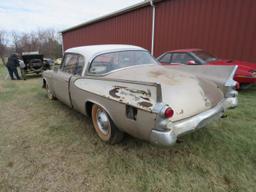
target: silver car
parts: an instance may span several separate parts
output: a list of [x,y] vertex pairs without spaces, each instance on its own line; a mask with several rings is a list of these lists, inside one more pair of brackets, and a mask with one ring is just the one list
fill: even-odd
[[161,146],[170,146],[176,143],[177,138],[182,135],[203,127],[213,120],[221,118],[226,110],[237,106],[237,93],[234,89],[236,82],[232,79],[236,70],[236,66],[232,67],[228,66],[224,67],[198,66],[199,67],[179,66],[172,68],[166,68],[160,65],[150,54],[147,50],[136,46],[126,45],[96,45],[94,46],[88,46],[72,48],[65,51],[64,57],[61,65],[59,69],[50,70],[43,72],[43,87],[47,89],[49,99],[57,98],[70,107],[90,117],[97,134],[104,141],[113,144],[121,141],[125,133]]

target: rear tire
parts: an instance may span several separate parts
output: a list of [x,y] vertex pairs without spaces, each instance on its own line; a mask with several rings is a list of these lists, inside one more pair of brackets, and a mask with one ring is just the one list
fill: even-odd
[[102,140],[107,143],[111,144],[115,144],[120,142],[123,138],[124,134],[117,128],[110,117],[105,110],[101,107],[95,104],[92,107],[91,115],[92,119],[92,123],[96,132],[100,138]]

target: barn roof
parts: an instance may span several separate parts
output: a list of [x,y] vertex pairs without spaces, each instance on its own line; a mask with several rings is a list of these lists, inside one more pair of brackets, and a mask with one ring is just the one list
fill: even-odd
[[[88,25],[102,21],[107,19],[121,15],[125,13],[133,11],[150,5],[150,1],[143,1],[145,2],[138,3],[133,5],[117,11],[111,13],[86,22],[82,23],[78,25],[76,25],[72,27],[62,30],[61,33],[65,33],[79,28],[84,27]],[[153,0],[154,4],[156,2],[158,2],[163,0]]]

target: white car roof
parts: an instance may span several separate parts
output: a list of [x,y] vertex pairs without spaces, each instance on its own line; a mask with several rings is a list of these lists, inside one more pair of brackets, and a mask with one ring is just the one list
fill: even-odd
[[136,46],[131,45],[113,44],[108,44],[104,45],[94,45],[77,47],[71,48],[66,50],[65,53],[77,53],[83,55],[89,59],[89,60],[96,56],[97,55],[104,53],[114,52],[119,51],[133,50],[137,50],[146,51],[146,49]]

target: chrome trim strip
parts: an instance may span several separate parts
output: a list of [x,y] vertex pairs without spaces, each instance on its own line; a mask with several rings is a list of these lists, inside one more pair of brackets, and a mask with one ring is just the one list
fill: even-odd
[[88,71],[91,65],[91,62],[89,62],[88,66],[84,75],[85,76],[92,76],[103,77],[113,73],[116,72],[128,69],[133,68],[144,66],[148,66],[159,65],[156,63],[148,64],[134,65],[126,67],[115,69],[103,74],[95,74],[91,73]]

